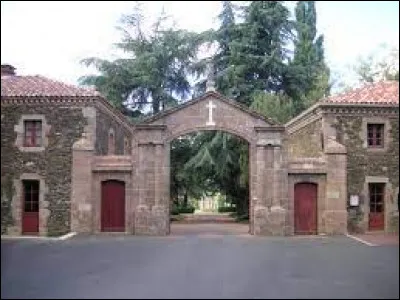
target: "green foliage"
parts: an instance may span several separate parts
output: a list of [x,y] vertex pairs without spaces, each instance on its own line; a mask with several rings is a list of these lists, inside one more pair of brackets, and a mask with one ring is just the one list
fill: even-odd
[[179,100],[188,96],[191,88],[188,79],[190,66],[197,54],[197,48],[201,41],[201,37],[197,34],[164,26],[167,19],[166,15],[161,15],[153,26],[150,33],[146,35],[142,27],[144,18],[138,6],[132,14],[123,16],[121,20],[122,25],[120,29],[123,34],[122,41],[115,45],[126,53],[127,58],[112,61],[96,58],[86,58],[82,63],[96,67],[100,74],[86,76],[80,79],[82,84],[93,85],[115,106],[126,113],[133,109],[132,116],[139,116],[141,111],[147,104],[151,104],[152,114],[168,107],[177,105]]
[[173,205],[170,213],[171,215],[176,216],[180,214],[184,214],[194,213],[195,209],[195,207],[193,206],[181,206]]
[[179,209],[179,213],[181,214],[186,213],[186,214],[190,213],[194,213],[195,209],[195,207],[191,206],[187,207],[180,207]]
[[[316,36],[316,14],[314,1],[299,1],[296,7],[296,21],[289,20],[289,11],[281,1],[251,1],[241,7],[230,1],[222,1],[222,9],[218,17],[221,24],[217,30],[210,30],[197,34],[183,30],[178,30],[166,25],[168,17],[161,15],[148,34],[143,30],[142,25],[145,18],[138,7],[133,13],[122,17],[121,25],[122,41],[115,46],[125,51],[126,57],[110,61],[94,58],[88,58],[82,62],[96,67],[100,75],[83,77],[82,83],[96,86],[113,105],[136,120],[140,120],[145,113],[145,108],[151,104],[151,114],[175,105],[191,96],[197,96],[205,92],[207,66],[211,62],[217,90],[227,96],[280,123],[284,123],[298,113],[329,93],[329,71],[324,61],[323,36]],[[249,151],[247,143],[227,133],[210,131],[187,135],[171,142],[171,196],[174,202],[187,207],[190,199],[199,199],[206,194],[211,195],[220,192],[226,198],[226,202],[235,204],[239,215],[248,215]],[[197,59],[199,46],[216,46],[216,51],[212,56],[202,60]],[[292,60],[289,47],[293,41],[295,47]],[[191,87],[189,76],[194,76],[196,83]]]
[[364,58],[362,57],[359,58],[357,63],[353,67],[361,83],[371,83],[383,80],[399,80],[399,51],[396,47],[387,52],[383,57],[376,54],[375,55],[371,54]]
[[281,93],[280,94],[264,93],[257,93],[254,97],[253,103],[251,104],[250,108],[265,116],[273,116],[272,118],[279,123],[285,123],[290,120],[294,113],[294,108],[292,100],[288,96]]
[[218,212],[220,213],[235,212],[236,210],[236,208],[234,207],[218,207]]
[[323,45],[324,39],[322,35],[317,36],[315,1],[298,1],[295,10],[295,29],[296,37],[294,40],[295,47],[293,60],[289,63],[285,77],[285,91],[293,101],[293,115],[296,115],[323,97],[329,95],[330,87],[329,81],[330,73],[328,68],[324,60],[324,52]]
[[[384,45],[373,50],[369,55],[363,57],[359,57],[354,65],[350,66],[348,73],[354,72],[357,78],[358,84],[362,85],[375,82],[392,80],[399,81],[399,52],[398,48],[389,49]],[[345,92],[354,88],[354,83],[350,83],[342,81],[337,83],[338,92]]]

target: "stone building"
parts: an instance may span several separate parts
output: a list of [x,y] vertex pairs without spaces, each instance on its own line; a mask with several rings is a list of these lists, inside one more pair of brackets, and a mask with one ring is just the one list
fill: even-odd
[[[129,121],[113,109],[110,104],[95,91],[74,87],[39,76],[19,76],[15,75],[13,66],[1,66],[1,223],[2,234],[38,233],[42,235],[59,235],[70,231],[74,226],[74,216],[70,214],[75,210],[73,199],[79,198],[83,209],[80,212],[87,222],[93,222],[92,217],[85,214],[85,203],[89,203],[91,181],[98,181],[107,176],[102,171],[102,164],[107,164],[110,159],[116,164],[129,164],[131,157],[123,155],[131,152],[132,127]],[[85,177],[85,167],[93,162],[85,159],[85,155],[92,152],[99,156],[90,180]],[[121,178],[131,178],[131,169],[121,170],[116,177]],[[73,151],[81,152],[80,156],[74,157]],[[130,181],[126,179],[128,188]]]
[[115,109],[97,92],[64,84],[39,76],[17,76],[13,67],[6,65],[2,67],[1,84],[1,206],[2,234],[16,235],[21,234],[58,235],[71,231],[90,233],[115,231],[132,234],[165,235],[170,233],[169,161],[170,142],[181,135],[198,130],[222,130],[239,136],[249,142],[250,233],[258,235],[326,234],[345,233],[349,229],[366,230],[373,229],[398,230],[398,214],[395,198],[398,194],[398,83],[380,83],[342,95],[322,100],[284,126],[278,124],[246,108],[214,91],[209,91],[200,97],[149,118],[138,124],[133,124]]
[[[399,195],[399,86],[397,81],[370,84],[337,96],[333,96],[322,100],[287,123],[286,127],[289,138],[288,149],[290,159],[298,163],[309,164],[310,169],[317,168],[317,163],[323,156],[324,149],[331,139],[343,145],[347,151],[347,190],[348,230],[352,232],[364,232],[370,230],[379,230],[387,232],[398,232],[399,213],[398,209]],[[321,181],[321,175],[313,175],[314,182]]]

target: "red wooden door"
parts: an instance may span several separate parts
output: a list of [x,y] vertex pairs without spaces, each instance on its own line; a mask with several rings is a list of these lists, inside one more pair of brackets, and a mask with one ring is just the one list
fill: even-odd
[[23,196],[22,203],[23,201],[22,220],[22,234],[38,234],[39,230],[39,181],[33,180],[25,180],[22,182],[23,186]]
[[294,216],[295,234],[317,234],[317,185],[312,183],[299,183],[295,185],[294,192]]
[[369,183],[369,206],[370,210],[369,215],[369,230],[384,230],[384,191],[385,183]]
[[125,186],[124,182],[113,180],[107,181],[102,181],[102,191],[101,214],[101,230],[104,232],[125,232]]

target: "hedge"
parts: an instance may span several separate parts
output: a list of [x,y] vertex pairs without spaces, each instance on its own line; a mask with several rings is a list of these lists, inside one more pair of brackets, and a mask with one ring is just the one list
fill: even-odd
[[236,211],[236,208],[234,207],[218,207],[218,211],[219,213],[234,212]]

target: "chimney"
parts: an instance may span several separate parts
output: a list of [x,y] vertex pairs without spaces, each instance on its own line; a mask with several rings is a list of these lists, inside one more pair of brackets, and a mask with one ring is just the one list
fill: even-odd
[[11,65],[5,64],[3,65],[1,65],[1,76],[13,76],[17,74],[15,74],[15,70],[16,68]]

